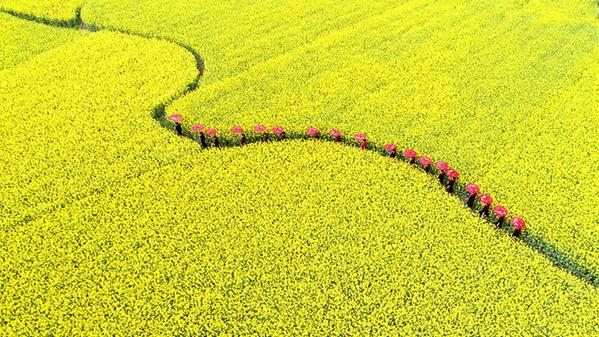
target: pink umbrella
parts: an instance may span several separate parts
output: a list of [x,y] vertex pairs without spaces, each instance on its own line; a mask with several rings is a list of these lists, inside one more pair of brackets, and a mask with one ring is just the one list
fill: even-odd
[[341,140],[341,131],[336,129],[331,129],[329,133],[335,140],[336,142],[340,142]]
[[443,184],[443,182],[445,175],[445,171],[449,168],[447,163],[445,162],[436,162],[435,165],[436,167],[440,172],[438,176],[438,178],[441,184]]
[[445,162],[436,162],[435,165],[438,170],[443,171],[447,170],[449,167],[447,163]]
[[179,122],[182,118],[183,116],[180,114],[173,114],[169,116],[169,119],[174,122]]
[[524,229],[526,226],[525,220],[520,217],[516,216],[515,216],[511,218],[511,223],[515,229]]
[[423,156],[418,159],[418,161],[423,167],[425,171],[425,172],[429,173],[432,162],[432,161],[429,157]]
[[268,134],[266,133],[267,129],[265,126],[261,125],[256,125],[254,128],[254,132],[263,135],[262,137],[262,141],[264,142],[268,142],[269,140]]
[[484,194],[479,197],[480,202],[483,204],[483,208],[482,209],[479,213],[481,216],[488,217],[489,213],[489,210],[490,206],[493,202],[493,201],[492,197],[487,194]]
[[446,172],[447,176],[454,180],[458,178],[459,177],[459,173],[456,170],[452,169],[448,169]]
[[466,189],[471,195],[476,195],[480,192],[480,188],[478,185],[471,183],[469,184],[467,184]]
[[199,140],[202,147],[202,148],[206,148],[207,146],[207,142],[206,144],[204,133],[201,132],[205,129],[205,126],[201,124],[195,124],[192,126],[192,130],[196,132],[199,132],[200,134]]
[[499,218],[505,218],[508,214],[508,212],[506,208],[502,206],[497,206],[493,207],[493,214],[494,214]]
[[254,128],[254,132],[257,133],[261,134],[265,132],[266,131],[266,127],[262,125],[256,125]]
[[306,130],[307,134],[316,138],[317,140],[319,137],[319,130],[316,128],[311,127]]
[[[287,139],[286,133],[282,127],[273,127],[272,130],[273,133],[279,137],[279,140],[283,140]],[[265,136],[266,138],[266,135]]]
[[239,126],[235,126],[230,129],[230,132],[237,135],[242,133],[244,129]]
[[205,127],[204,125],[200,124],[195,124],[192,126],[192,130],[196,132],[201,132]]
[[416,157],[417,155],[416,151],[412,149],[407,149],[403,151],[404,157],[411,159]]
[[396,158],[397,154],[397,149],[396,145],[392,144],[385,144],[383,147],[385,150],[389,152],[390,158]]
[[512,237],[517,238],[519,238],[521,234],[523,229],[527,226],[525,222],[522,218],[518,217],[512,217],[511,222],[512,226],[514,227],[514,231],[513,232]]
[[354,137],[357,140],[361,142],[360,146],[362,150],[365,150],[366,148],[367,143],[366,140],[366,135],[364,134],[355,134]]
[[493,208],[493,212],[498,218],[498,220],[496,224],[499,229],[503,224],[503,222],[505,218],[508,214],[508,210],[505,207],[501,206],[498,205]]
[[217,136],[218,131],[215,129],[213,128],[206,131],[206,135],[213,137],[214,146],[217,148],[221,147],[220,146],[220,142]]
[[245,147],[247,139],[245,135],[244,133],[243,135],[243,128],[239,126],[235,126],[230,129],[231,133],[237,135],[241,134],[240,141],[240,145]]
[[493,208],[493,213],[498,217],[505,217],[508,215],[508,211],[505,207],[501,206],[498,205]]
[[447,191],[450,193],[453,193],[454,191],[454,186],[456,181],[459,176],[459,174],[456,170],[452,169],[448,169],[446,172],[447,175],[450,179],[449,183],[447,187]]
[[430,166],[432,164],[432,160],[428,157],[424,156],[418,159],[419,163],[424,167]]
[[329,133],[332,137],[340,137],[341,135],[341,131],[337,129],[331,129]]
[[480,196],[479,200],[485,205],[491,205],[493,202],[493,200],[491,196],[487,194],[484,194]]
[[415,150],[411,149],[405,149],[403,153],[404,157],[408,159],[411,164],[414,164],[417,154]]
[[480,189],[478,185],[471,183],[467,185],[466,188],[467,191],[470,195],[467,202],[467,206],[471,208],[473,207],[475,198],[480,191]]

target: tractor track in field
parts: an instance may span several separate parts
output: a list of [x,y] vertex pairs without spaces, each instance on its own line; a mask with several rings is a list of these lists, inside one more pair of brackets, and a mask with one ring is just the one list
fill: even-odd
[[[173,133],[175,125],[166,117],[166,108],[178,99],[198,89],[200,85],[200,81],[204,73],[204,61],[199,52],[189,45],[167,37],[140,33],[111,27],[104,27],[86,24],[81,17],[81,8],[77,9],[75,17],[69,20],[54,20],[14,11],[8,9],[0,8],[0,12],[25,20],[59,28],[77,29],[91,32],[108,31],[146,39],[154,39],[174,44],[188,51],[194,58],[198,75],[183,90],[166,101],[157,105],[153,110],[152,117],[163,127],[168,129]],[[591,269],[577,262],[573,259],[550,243],[546,242],[541,236],[534,235],[527,231],[521,236],[520,241],[549,260],[556,267],[563,270],[595,288],[599,288],[599,275]],[[452,194],[465,203],[467,197],[464,196],[465,190],[465,184],[457,181],[455,190]],[[305,134],[299,133],[287,133],[288,138],[306,140],[312,138]],[[365,150],[385,154],[380,145],[369,143]],[[239,142],[222,141],[220,147],[236,147],[240,146]],[[195,141],[193,134],[190,130],[183,129],[182,137]],[[343,137],[341,143],[347,146],[354,146],[357,144],[352,139]],[[32,217],[30,216],[16,223],[23,225],[36,219],[39,215]],[[248,137],[248,142],[255,142],[260,141],[260,137]],[[335,141],[329,137],[319,137],[324,141]],[[42,214],[51,213],[53,209],[42,211]],[[509,230],[504,226],[501,230],[509,234]],[[488,222],[493,224],[491,218],[487,218]],[[473,209],[475,215],[479,211]]]

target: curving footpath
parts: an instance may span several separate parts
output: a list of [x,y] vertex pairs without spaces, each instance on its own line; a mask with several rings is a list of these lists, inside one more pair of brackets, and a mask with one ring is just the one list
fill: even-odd
[[290,139],[328,141],[340,143],[349,146],[358,146],[363,150],[376,152],[386,156],[393,160],[405,160],[424,173],[436,175],[442,187],[449,193],[460,199],[476,215],[485,218],[488,223],[507,234],[511,232],[504,223],[509,221],[514,228],[513,238],[524,243],[551,261],[554,265],[596,288],[599,288],[599,276],[590,269],[578,263],[539,236],[526,232],[522,233],[526,224],[522,218],[515,216],[508,219],[509,212],[505,207],[497,205],[491,209],[493,214],[489,214],[493,201],[489,195],[481,194],[477,185],[458,182],[459,174],[456,170],[450,168],[445,162],[439,161],[433,165],[433,161],[425,156],[418,156],[414,150],[406,149],[398,155],[397,146],[393,144],[384,145],[369,143],[365,135],[359,134],[349,137],[343,136],[340,130],[332,130],[324,137],[317,128],[310,127],[303,133],[286,133],[282,127],[272,127],[271,132],[263,125],[256,125],[248,137],[241,127],[236,126],[228,130],[229,134],[237,135],[237,139],[229,137],[219,139],[217,129],[206,129],[203,125],[197,124],[193,125],[191,130],[184,129],[179,122],[184,117],[180,115],[166,116],[166,108],[176,100],[198,89],[201,78],[204,73],[204,61],[197,51],[185,43],[164,36],[152,36],[126,30],[88,25],[81,19],[81,8],[77,9],[75,17],[70,20],[54,20],[0,8],[0,12],[25,20],[44,24],[52,27],[78,29],[93,32],[104,30],[148,39],[152,38],[175,44],[192,54],[195,60],[198,74],[181,92],[153,108],[152,117],[162,126],[184,137],[197,142],[204,148],[211,147],[225,148],[242,146],[254,142],[284,141]]

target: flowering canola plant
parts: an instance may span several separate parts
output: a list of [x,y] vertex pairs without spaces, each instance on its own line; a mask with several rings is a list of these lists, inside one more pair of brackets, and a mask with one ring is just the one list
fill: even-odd
[[[539,0],[527,1],[436,1],[424,0],[364,3],[356,1],[315,1],[300,7],[290,1],[241,2],[230,7],[220,1],[208,2],[177,1],[165,3],[149,0],[93,0],[81,11],[85,21],[101,26],[125,28],[152,35],[169,36],[185,42],[199,51],[207,63],[202,88],[170,105],[168,113],[179,113],[222,130],[234,125],[285,125],[290,131],[301,132],[309,125],[325,130],[337,128],[353,133],[366,132],[373,142],[400,144],[448,161],[463,175],[461,179],[476,182],[495,197],[497,202],[524,216],[532,224],[531,231],[578,262],[598,272],[599,264],[597,209],[599,178],[599,116],[597,112],[599,64],[598,58],[599,32],[596,3],[592,1]],[[222,30],[222,27],[235,27],[243,21],[243,28]]]
[[19,19],[7,14],[0,13],[0,21],[3,23],[0,26],[0,57],[0,70],[15,66],[25,61],[38,54],[68,42],[85,35],[70,29],[58,29],[41,24],[35,24]]
[[193,57],[177,46],[167,43],[108,32],[100,32],[80,38],[33,57],[29,61],[0,72],[0,110],[2,111],[0,160],[0,192],[2,196],[0,207],[0,227],[27,222],[44,212],[51,211],[102,190],[117,181],[138,176],[148,171],[174,162],[180,152],[198,150],[193,144],[182,143],[172,135],[164,136],[164,132],[151,117],[153,107],[181,91],[196,75]]
[[549,335],[590,336],[597,334],[598,290],[551,266],[550,262],[526,246],[501,235],[436,186],[436,178],[417,172],[405,162],[394,162],[371,152],[320,141],[289,141],[222,150],[211,149],[194,155],[182,155],[175,164],[114,185],[102,192],[0,234],[0,240],[9,258],[1,260],[2,282],[6,286],[0,289],[0,312],[7,334],[35,334],[36,330],[54,334],[171,335],[437,335],[441,334],[534,335],[541,331]]
[[5,9],[24,14],[44,18],[49,20],[70,21],[74,24],[74,20],[76,12],[86,1],[84,0],[0,0],[0,9]]
[[[90,1],[82,8],[83,18],[96,25],[136,30],[155,36],[165,34],[206,51],[206,86],[168,108],[186,128],[226,142],[287,132],[309,133],[311,141],[248,145],[242,148],[200,151],[200,146],[163,130],[150,117],[155,107],[181,92],[197,75],[192,56],[171,43],[107,32],[84,34],[40,52],[35,43],[23,44],[22,56],[0,73],[1,146],[0,202],[0,330],[8,335],[252,335],[525,335],[592,336],[598,334],[598,289],[556,268],[536,251],[499,233],[438,187],[437,179],[370,152],[319,141],[334,126],[358,143],[399,144],[385,147],[389,154],[425,153],[447,161],[462,180],[475,181],[514,214],[522,215],[542,237],[593,267],[597,242],[592,228],[597,178],[589,173],[597,159],[594,151],[596,126],[596,105],[595,26],[582,9],[559,1],[455,2],[406,1],[377,3],[318,1],[300,7],[290,2],[240,2],[232,7],[222,2]],[[233,29],[214,35],[227,22],[242,22],[256,29]],[[566,240],[559,224],[575,225],[576,239]],[[417,163],[435,168],[442,164],[429,159]],[[27,6],[27,2],[0,2],[0,6]],[[556,91],[554,98],[541,95],[542,88]],[[561,147],[565,143],[578,150],[572,154]],[[167,22],[158,13],[179,18]],[[45,15],[33,6],[29,13]],[[551,192],[538,196],[541,186]]]

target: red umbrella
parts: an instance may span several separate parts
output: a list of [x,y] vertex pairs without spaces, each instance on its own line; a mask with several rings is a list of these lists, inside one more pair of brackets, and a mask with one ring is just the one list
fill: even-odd
[[262,125],[256,125],[254,128],[254,132],[257,133],[261,134],[265,132],[266,131],[266,127]]
[[198,132],[202,131],[205,127],[204,125],[200,124],[195,124],[192,126],[192,130],[196,132]]
[[493,208],[493,212],[497,217],[502,218],[500,217],[505,217],[508,215],[508,211],[505,207],[501,206],[498,205]]
[[319,134],[319,130],[316,128],[311,127],[306,130],[307,134],[312,136],[316,138],[318,138]]
[[490,206],[493,202],[493,201],[492,197],[487,194],[484,194],[479,197],[480,202],[484,205],[483,206],[482,210],[478,213],[482,216],[487,217],[489,214],[489,210]]
[[526,223],[525,222],[522,218],[518,217],[512,217],[511,222],[511,223],[514,228],[513,234],[511,235],[515,238],[518,238],[521,234],[523,229],[526,227]]
[[498,218],[498,222],[497,220],[496,224],[498,228],[502,226],[505,218],[508,214],[508,210],[505,207],[501,206],[498,205],[493,208],[493,212]]
[[236,134],[241,134],[243,132],[243,128],[242,128],[239,126],[235,126],[230,129],[231,133]]
[[218,132],[217,130],[212,128],[213,129],[210,129],[206,131],[206,135],[211,136],[215,136]]
[[436,162],[435,165],[440,171],[444,171],[448,169],[449,167],[447,163],[445,162]]
[[478,185],[471,183],[466,186],[466,189],[470,195],[467,202],[467,206],[471,208],[473,207],[475,198],[478,193],[480,192],[480,188]]
[[174,114],[169,116],[169,119],[174,122],[179,122],[182,118],[183,116],[180,114]]
[[417,155],[416,151],[415,151],[412,149],[405,149],[403,153],[404,157],[411,159],[415,158]]
[[457,179],[459,177],[459,173],[456,170],[452,169],[448,169],[446,172],[447,176],[448,176],[453,180]]
[[520,217],[514,216],[511,220],[511,224],[512,224],[514,228],[519,229],[524,229],[526,226],[525,220]]
[[385,150],[389,152],[396,151],[397,148],[396,147],[394,144],[385,144],[384,147]]
[[280,136],[284,131],[285,130],[281,127],[273,127],[272,130],[273,133]]
[[491,205],[493,202],[493,200],[491,196],[487,194],[484,194],[480,196],[479,200],[485,205]]
[[449,183],[447,187],[447,191],[450,193],[453,193],[454,191],[454,185],[456,181],[459,176],[459,174],[456,170],[452,169],[448,169],[446,172],[447,175],[450,179]]

